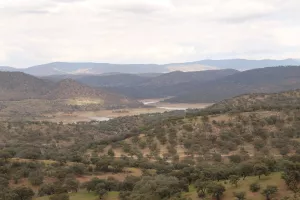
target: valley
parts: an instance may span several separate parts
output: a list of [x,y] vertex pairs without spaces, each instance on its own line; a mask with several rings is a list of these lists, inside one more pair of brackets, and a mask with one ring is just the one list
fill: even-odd
[[67,113],[64,112],[50,113],[37,118],[37,120],[45,120],[53,122],[57,122],[70,123],[84,121],[89,121],[93,120],[98,121],[107,121],[107,120],[119,117],[131,116],[145,114],[158,113],[162,113],[170,111],[174,111],[178,110],[181,111],[185,111],[188,109],[203,109],[213,104],[191,104],[183,103],[181,104],[160,102],[165,99],[144,99],[139,101],[144,104],[144,107],[138,108],[129,108],[109,110],[89,111],[78,111]]
[[[7,185],[0,195],[7,195],[11,192],[30,195],[32,199],[41,200],[59,198],[67,198],[72,200],[91,199],[99,198],[106,200],[140,200],[147,199],[190,200],[212,199],[229,200],[241,196],[251,200],[258,200],[271,199],[298,199],[300,182],[296,175],[299,170],[299,155],[300,146],[299,123],[300,115],[298,102],[300,98],[299,90],[280,93],[266,94],[249,94],[240,96],[211,105],[198,105],[200,109],[195,109],[183,111],[178,110],[160,113],[120,116],[107,121],[91,121],[72,123],[67,123],[44,121],[6,121],[0,122],[2,151],[0,149],[1,171],[5,172],[0,180]],[[152,99],[142,101],[159,106],[175,106],[166,104],[160,100]],[[185,107],[177,103],[176,108]]]
[[232,0],[228,1],[216,0],[22,0],[0,0],[0,200],[300,200],[300,0]]
[[[148,76],[121,74],[112,74],[101,76],[84,76],[55,80],[35,77],[19,72],[0,72],[0,118],[0,200],[81,200],[85,199],[118,200],[233,200],[266,200],[298,200],[300,193],[299,165],[300,139],[300,91],[297,87],[300,67],[275,68],[260,69],[241,72],[230,70],[195,72],[173,72]],[[270,74],[276,78],[276,82],[256,74]],[[196,100],[177,100],[182,94],[185,98],[196,98]],[[136,98],[142,95],[150,98]],[[284,88],[284,92],[275,92]],[[256,94],[256,88],[260,88]],[[214,94],[220,95],[215,98]]]

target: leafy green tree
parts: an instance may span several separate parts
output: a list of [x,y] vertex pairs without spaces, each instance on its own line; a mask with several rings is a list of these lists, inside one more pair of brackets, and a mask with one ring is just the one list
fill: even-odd
[[229,155],[229,160],[233,163],[239,163],[243,160],[242,159],[240,155],[231,155],[230,157]]
[[140,182],[140,177],[132,176],[127,176],[123,182],[121,187],[123,188],[121,189],[128,191],[132,191],[135,185],[139,180]]
[[119,196],[120,200],[130,200],[129,197],[130,199],[131,192],[129,191],[120,191]]
[[46,196],[51,195],[55,193],[55,188],[53,184],[51,183],[46,183],[42,184],[38,191],[38,196]]
[[79,182],[74,178],[67,178],[64,183],[65,187],[70,192],[77,192],[79,187]]
[[32,189],[25,187],[19,187],[12,190],[12,191],[16,196],[18,200],[31,200],[34,195],[34,193]]
[[200,198],[204,198],[206,196],[206,192],[209,184],[211,183],[207,181],[203,181],[202,179],[198,179],[195,183],[195,186],[197,190],[198,194],[198,195]]
[[266,200],[271,200],[274,195],[278,192],[278,190],[277,186],[272,186],[268,185],[262,192],[262,193],[266,198]]
[[289,189],[293,191],[295,193],[299,193],[300,191],[299,185],[300,183],[300,163],[298,162],[292,162],[288,161],[284,163],[284,173],[283,171],[282,177],[285,181],[285,182]]
[[212,183],[211,182],[208,186],[207,192],[212,195],[213,198],[216,198],[216,200],[221,200],[222,197],[224,192],[225,192],[226,189],[225,188],[222,184]]
[[85,170],[85,168],[84,164],[75,164],[71,166],[70,169],[74,174],[79,176],[84,174]]
[[236,186],[237,188],[238,184],[238,181],[239,183],[240,177],[237,175],[230,175],[229,177],[229,181],[231,184]]
[[269,171],[268,167],[263,163],[257,163],[259,164],[255,164],[254,167],[254,172],[256,176],[257,174],[260,180],[261,175],[263,175],[268,176],[270,172]]
[[95,191],[99,196],[100,200],[101,199],[106,195],[108,191],[107,192],[105,183],[98,183],[96,186]]
[[105,186],[105,181],[101,179],[95,178],[93,178],[93,179],[86,183],[85,182],[85,186],[88,192],[92,191],[96,191],[96,186],[101,183],[104,184],[103,189]]
[[36,186],[38,186],[42,184],[44,179],[43,173],[40,171],[33,171],[32,173],[31,171],[28,177],[29,182],[33,185]]
[[253,165],[251,163],[245,162],[246,163],[241,163],[238,167],[240,174],[243,178],[243,180],[248,176],[250,176],[253,172]]
[[157,175],[159,176],[151,177],[144,177],[139,181],[136,183],[134,188],[132,192],[129,197],[130,200],[145,200],[168,199],[179,194],[183,191],[183,188],[181,188],[181,185],[178,179],[174,177],[170,177],[162,175]]

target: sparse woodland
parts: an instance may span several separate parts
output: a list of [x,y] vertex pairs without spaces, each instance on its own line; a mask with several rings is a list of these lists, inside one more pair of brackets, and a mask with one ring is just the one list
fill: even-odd
[[0,157],[0,200],[28,200],[33,198],[57,200],[74,198],[76,194],[93,195],[92,199],[149,200],[165,200],[210,199],[223,200],[236,199],[240,200],[249,199],[299,199],[300,179],[300,111],[298,105],[298,91],[282,94],[276,94],[249,96],[238,97],[200,111],[194,110],[186,113],[181,111],[158,114],[148,114],[136,116],[118,118],[105,122],[89,122],[69,124],[42,122],[0,122],[0,140],[1,144]]

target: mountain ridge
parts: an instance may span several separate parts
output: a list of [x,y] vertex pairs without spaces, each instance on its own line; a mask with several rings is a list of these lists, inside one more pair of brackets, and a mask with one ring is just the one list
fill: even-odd
[[293,65],[300,65],[300,59],[285,59],[281,60],[267,59],[260,60],[238,59],[221,59],[217,60],[207,59],[205,60],[196,61],[190,62],[176,63],[162,64],[117,64],[107,63],[85,62],[55,62],[38,65],[26,68],[0,67],[0,70],[5,71],[20,71],[36,76],[48,76],[52,75],[73,74],[102,74],[114,72],[125,73],[131,73],[135,74],[142,73],[164,73],[174,71],[199,71],[217,69],[221,69],[232,68],[238,70],[246,70],[256,68],[270,67],[274,66]]
[[298,89],[300,88],[300,66],[283,66],[281,67],[269,67],[249,70],[245,71],[222,78],[214,81],[210,81],[203,83],[201,87],[195,86],[190,87],[188,91],[166,101],[171,102],[183,103],[184,102],[195,102],[199,103],[210,102],[216,102],[225,99],[233,97],[239,95],[250,93],[270,93],[279,92]]

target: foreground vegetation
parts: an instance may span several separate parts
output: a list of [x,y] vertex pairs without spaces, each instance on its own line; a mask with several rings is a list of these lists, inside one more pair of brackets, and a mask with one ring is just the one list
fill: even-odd
[[[300,109],[296,106],[287,106],[291,96],[284,101],[284,95],[273,96],[265,99],[271,103],[266,107],[261,98],[242,107],[246,98],[242,101],[232,101],[215,105],[202,111],[190,111],[186,113],[181,111],[159,114],[150,114],[119,118],[104,122],[89,122],[69,124],[42,122],[0,122],[1,133],[0,170],[0,199],[9,200],[49,199],[53,200],[76,199],[165,200],[209,199],[224,200],[235,199],[239,200],[250,199],[299,199],[300,179],[300,131]],[[272,104],[271,99],[279,103]],[[296,94],[293,99],[298,98]]]

